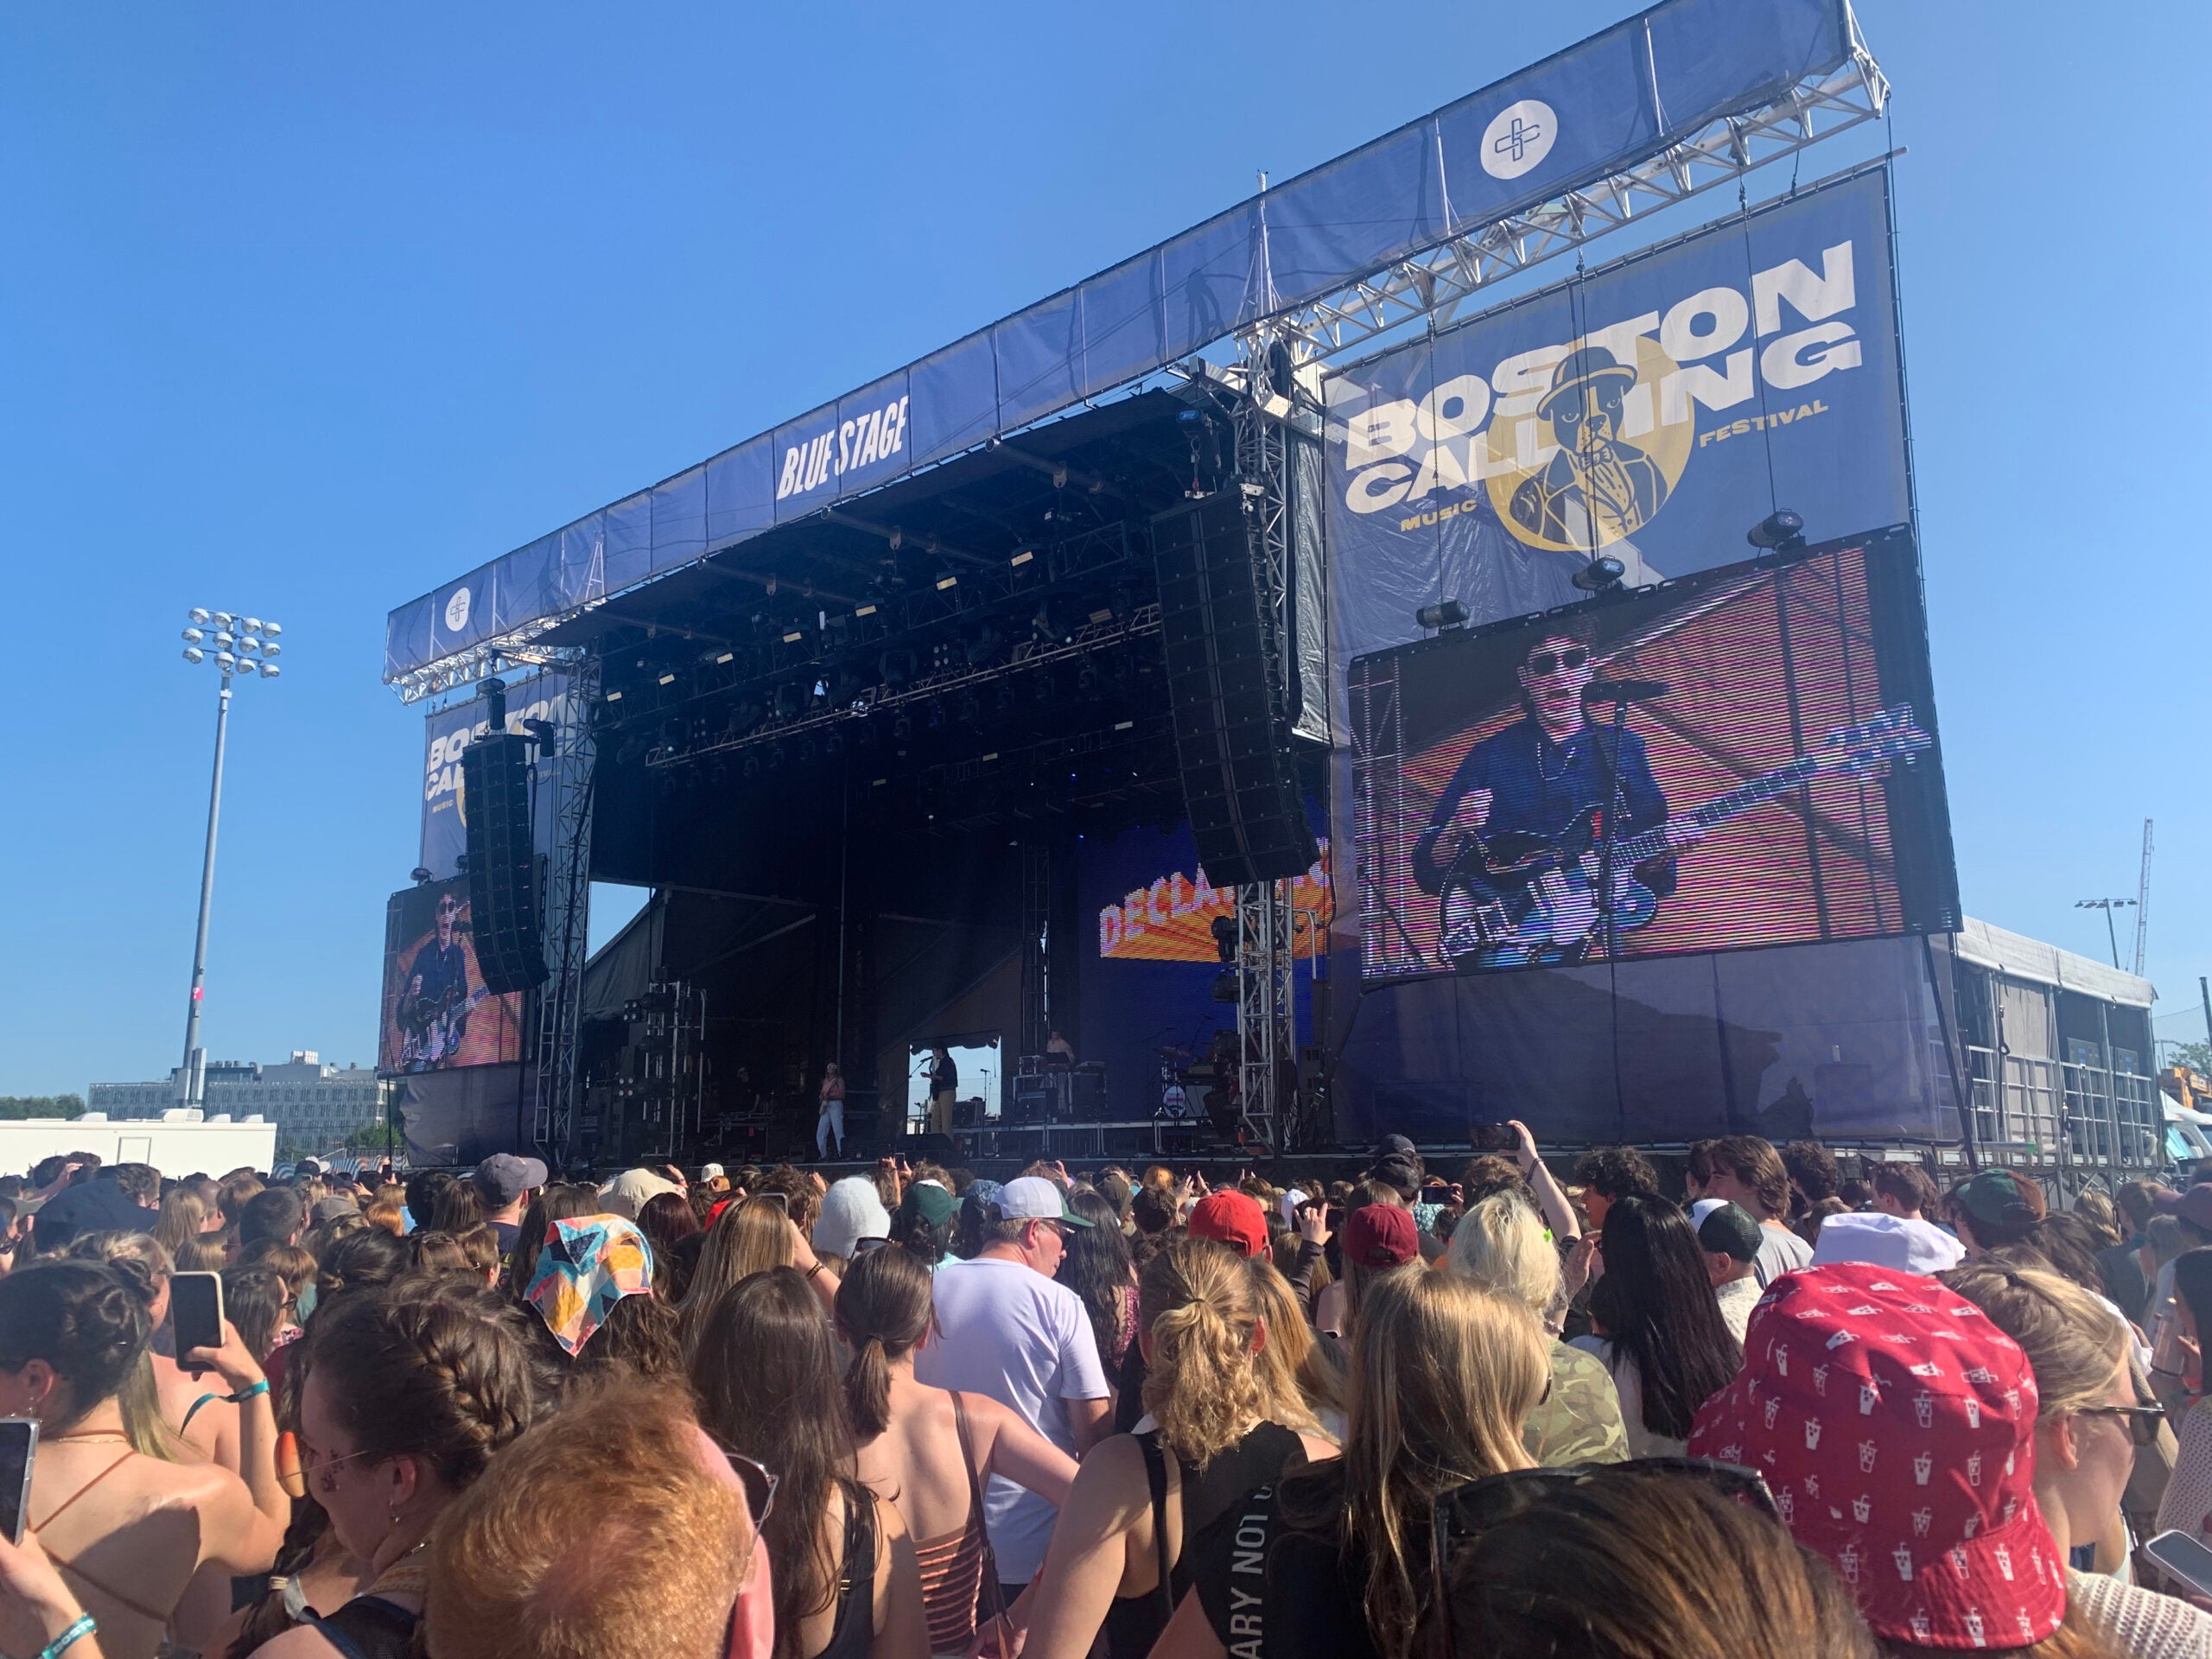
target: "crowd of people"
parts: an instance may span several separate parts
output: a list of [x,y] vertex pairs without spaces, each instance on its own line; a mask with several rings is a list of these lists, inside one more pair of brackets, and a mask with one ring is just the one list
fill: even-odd
[[[921,1659],[931,1655],[1057,1659],[1743,1656],[1825,1659],[1972,1649],[2053,1659],[2212,1659],[2212,1608],[2137,1548],[2166,1529],[2212,1541],[2212,1412],[2200,1404],[2212,1304],[2212,1184],[2083,1191],[2063,1211],[2026,1175],[1988,1167],[1942,1189],[1920,1160],[1870,1160],[1852,1174],[1821,1146],[1729,1136],[1665,1160],[1599,1147],[1554,1171],[1517,1123],[1512,1147],[1442,1172],[1395,1135],[1330,1181],[1035,1164],[1005,1182],[899,1158],[836,1182],[786,1165],[562,1180],[528,1156],[369,1182],[318,1168],[177,1177],[79,1154],[0,1180],[0,1415],[38,1423],[23,1537],[0,1536],[0,1654],[10,1659]],[[180,1348],[177,1274],[220,1275],[220,1341]]]

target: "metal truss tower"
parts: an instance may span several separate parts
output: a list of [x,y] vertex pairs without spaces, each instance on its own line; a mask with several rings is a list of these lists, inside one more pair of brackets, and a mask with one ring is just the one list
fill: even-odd
[[539,780],[550,782],[555,830],[546,883],[544,933],[550,975],[537,993],[538,1019],[531,1139],[544,1157],[557,1167],[575,1153],[574,1128],[582,1086],[579,1044],[583,974],[588,951],[595,740],[591,718],[599,703],[600,669],[597,656],[587,653],[563,665],[569,677],[569,708],[550,743],[541,743],[537,764]]

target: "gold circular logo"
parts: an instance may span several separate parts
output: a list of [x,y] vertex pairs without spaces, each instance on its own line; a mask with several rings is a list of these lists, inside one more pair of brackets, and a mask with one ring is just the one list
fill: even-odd
[[1694,445],[1695,423],[1685,398],[1675,421],[1666,421],[1660,389],[1676,366],[1655,340],[1637,336],[1632,365],[1608,346],[1586,345],[1567,353],[1554,368],[1549,386],[1531,413],[1495,417],[1480,439],[1487,454],[1486,485],[1493,507],[1507,530],[1523,543],[1547,550],[1589,553],[1636,532],[1657,515],[1681,477]]

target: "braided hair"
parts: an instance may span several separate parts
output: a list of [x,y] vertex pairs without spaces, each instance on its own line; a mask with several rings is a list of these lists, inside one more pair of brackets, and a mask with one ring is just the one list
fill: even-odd
[[49,1422],[49,1432],[64,1429],[127,1386],[151,1342],[150,1287],[142,1271],[89,1260],[63,1258],[38,1261],[0,1279],[0,1370],[18,1374],[32,1358],[42,1359],[68,1384],[67,1418]]
[[533,1392],[524,1325],[516,1306],[477,1282],[451,1274],[409,1274],[382,1287],[353,1292],[316,1313],[300,1360],[300,1386],[318,1374],[361,1452],[377,1457],[411,1456],[420,1459],[449,1490],[460,1491],[480,1475],[493,1452],[517,1437],[531,1421]]

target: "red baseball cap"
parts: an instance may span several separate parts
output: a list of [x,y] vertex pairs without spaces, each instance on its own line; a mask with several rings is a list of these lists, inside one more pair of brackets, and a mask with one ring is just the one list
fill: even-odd
[[1188,1217],[1187,1230],[1192,1236],[1213,1240],[1226,1244],[1247,1258],[1259,1256],[1268,1249],[1269,1236],[1264,1211],[1256,1201],[1239,1190],[1223,1190],[1211,1193],[1198,1203]]
[[2062,1624],[2067,1602],[2063,1564],[2031,1494],[2037,1394],[2031,1369],[2018,1347],[1979,1309],[1935,1280],[1860,1262],[1815,1267],[1777,1279],[1751,1315],[1743,1372],[1697,1414],[1689,1453],[1746,1465],[1764,1475],[1791,1534],[1839,1569],[1876,1635],[1929,1648],[2024,1647],[2045,1639]]
[[1344,1224],[1341,1245],[1344,1259],[1368,1268],[1387,1268],[1401,1266],[1419,1255],[1417,1229],[1410,1211],[1394,1204],[1377,1202],[1365,1205],[1351,1212]]

